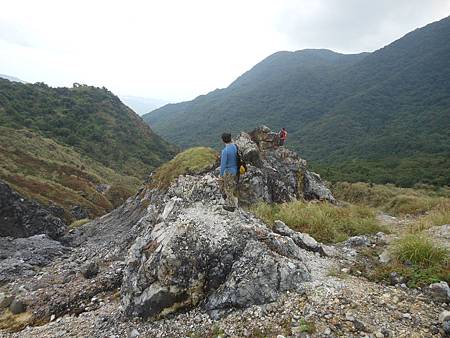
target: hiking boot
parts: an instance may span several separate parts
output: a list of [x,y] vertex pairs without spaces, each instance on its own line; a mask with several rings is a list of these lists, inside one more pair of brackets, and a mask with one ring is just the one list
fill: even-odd
[[223,206],[223,209],[230,212],[234,212],[236,208],[235,207],[227,206]]

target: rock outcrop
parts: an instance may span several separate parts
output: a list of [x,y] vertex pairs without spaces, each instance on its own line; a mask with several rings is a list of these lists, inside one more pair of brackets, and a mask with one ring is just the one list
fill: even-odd
[[187,176],[179,177],[166,194],[153,199],[154,204],[148,210],[159,210],[157,218],[151,211],[139,221],[146,225],[144,229],[130,249],[122,287],[122,302],[126,314],[133,316],[152,317],[173,312],[181,308],[195,306],[200,304],[214,316],[232,309],[274,301],[284,291],[295,289],[299,290],[303,281],[310,280],[309,272],[304,264],[302,251],[291,238],[274,233],[252,215],[241,210],[234,213],[229,213],[221,208],[220,201],[221,195],[216,181],[210,173],[201,177]]
[[[301,291],[303,282],[309,281],[311,277],[305,262],[305,250],[325,254],[322,246],[309,236],[297,233],[280,225],[275,233],[251,214],[239,208],[234,214],[223,210],[216,170],[196,176],[180,176],[167,190],[147,189],[140,193],[141,198],[148,200],[147,213],[132,227],[141,231],[129,251],[121,290],[123,310],[127,316],[159,317],[183,308],[200,306],[212,316],[217,317],[234,309],[272,302],[284,292],[290,290]],[[321,199],[334,202],[334,198],[317,175],[307,170],[305,161],[299,158],[297,154],[283,147],[276,147],[276,138],[265,137],[269,132],[263,127],[250,134],[242,133],[235,140],[248,166],[248,172],[240,178],[239,191],[240,204],[247,205],[261,201],[270,202],[285,202],[301,198]]]
[[244,205],[250,205],[262,201],[270,203],[279,203],[291,201],[296,199],[317,200],[324,200],[334,203],[336,202],[332,194],[318,174],[308,170],[306,161],[298,156],[298,154],[285,147],[279,147],[276,133],[271,132],[269,128],[262,126],[249,133],[241,133],[234,141],[238,146],[249,169],[247,173],[240,178],[239,193],[240,203]]
[[45,208],[35,201],[26,199],[13,190],[4,182],[0,180],[0,237],[4,237],[8,236],[16,238],[33,236],[39,234],[46,234],[51,238],[56,239],[62,236],[67,226],[60,218],[54,216],[51,210]]

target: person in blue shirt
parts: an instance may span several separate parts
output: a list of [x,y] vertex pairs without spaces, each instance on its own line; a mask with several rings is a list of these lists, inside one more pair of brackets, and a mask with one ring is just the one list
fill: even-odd
[[228,211],[234,211],[238,206],[238,200],[236,196],[237,172],[238,159],[237,152],[238,150],[236,145],[232,142],[230,133],[222,133],[222,141],[224,142],[225,146],[221,153],[221,157],[220,174],[221,177],[219,182],[221,189],[225,196],[225,204],[223,208]]

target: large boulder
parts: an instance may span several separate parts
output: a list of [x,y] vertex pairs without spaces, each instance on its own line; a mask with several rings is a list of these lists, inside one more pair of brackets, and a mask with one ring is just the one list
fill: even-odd
[[283,146],[279,147],[274,133],[267,126],[262,126],[249,133],[240,133],[234,140],[241,152],[244,160],[248,166],[248,172],[240,177],[239,192],[239,200],[242,205],[250,205],[263,201],[269,203],[278,203],[287,202],[298,199],[315,200],[324,200],[332,203],[336,202],[332,194],[318,174],[308,170],[306,161],[298,156],[298,154]]
[[154,199],[153,211],[138,222],[146,225],[141,234],[130,248],[121,291],[124,311],[128,316],[155,317],[200,304],[215,317],[232,309],[275,301],[282,292],[289,290],[301,290],[302,282],[310,280],[310,275],[305,264],[304,251],[289,237],[274,233],[250,214],[240,209],[233,214],[222,209],[220,203],[221,195],[216,181],[209,173],[201,177],[189,176],[179,177],[166,193]]
[[8,236],[16,238],[32,236],[38,234],[46,234],[53,239],[57,239],[63,235],[67,226],[60,218],[54,216],[52,212],[35,201],[26,199],[13,190],[4,182],[0,180],[0,237],[4,237]]

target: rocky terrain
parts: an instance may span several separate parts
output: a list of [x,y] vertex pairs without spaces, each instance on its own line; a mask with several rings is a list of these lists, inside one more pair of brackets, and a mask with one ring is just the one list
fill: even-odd
[[306,337],[443,337],[450,324],[448,309],[450,291],[445,283],[422,289],[408,289],[400,280],[386,286],[369,281],[352,268],[365,248],[386,245],[387,237],[382,232],[369,237],[358,236],[334,246],[322,245],[306,234],[293,231],[280,221],[269,227],[245,208],[259,201],[278,203],[302,198],[307,200],[337,202],[320,177],[308,169],[305,161],[286,148],[274,146],[274,135],[268,128],[262,127],[249,134],[241,133],[236,140],[250,170],[242,177],[239,192],[242,207],[234,212],[225,211],[215,169],[196,174],[179,176],[165,189],[154,188],[151,180],[121,206],[105,216],[70,231],[56,241],[43,234],[25,238],[3,237],[0,242],[0,262],[2,269],[0,284],[0,336],[5,337]]

